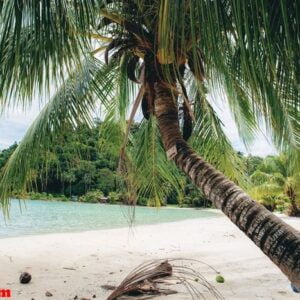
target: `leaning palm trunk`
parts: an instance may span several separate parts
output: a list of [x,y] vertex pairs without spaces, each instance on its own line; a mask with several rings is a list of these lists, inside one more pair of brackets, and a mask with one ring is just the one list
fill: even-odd
[[270,212],[261,205],[253,200],[236,185],[195,153],[182,137],[179,125],[175,91],[162,82],[157,82],[155,88],[156,95],[155,100],[155,114],[157,118],[162,140],[166,151],[172,158],[177,166],[188,175],[195,184],[202,190],[204,194],[216,207],[221,209],[229,218],[236,225],[272,260],[291,281],[294,286],[300,287],[300,233]]

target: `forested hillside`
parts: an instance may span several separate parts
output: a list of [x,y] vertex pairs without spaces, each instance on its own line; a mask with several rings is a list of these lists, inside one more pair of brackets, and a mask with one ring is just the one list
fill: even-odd
[[[101,129],[101,123],[96,120],[94,128],[83,127],[79,128],[75,132],[71,130],[67,130],[60,142],[51,148],[51,150],[44,153],[47,162],[45,166],[41,157],[40,167],[40,171],[33,171],[32,186],[33,192],[27,194],[15,195],[19,197],[38,199],[53,199],[68,200],[72,198],[87,202],[98,202],[102,198],[107,198],[110,203],[121,202],[126,204],[130,201],[126,187],[121,176],[118,171],[119,155],[119,142],[114,141],[113,137],[109,140],[104,141],[98,137]],[[184,190],[185,197],[180,199],[175,191],[171,191],[167,198],[161,200],[161,205],[170,204],[179,204],[183,206],[209,206],[209,203],[203,197],[201,192],[188,182],[186,182]],[[13,153],[17,146],[16,143],[8,148],[0,151],[0,168],[3,171],[5,164]],[[152,205],[145,196],[139,196],[137,192],[137,199],[135,199],[138,205]],[[134,132],[138,124],[134,124],[131,130]]]
[[[118,171],[119,157],[119,147],[118,134],[114,137],[110,136],[110,140],[103,140],[98,137],[101,129],[101,122],[96,121],[93,128],[82,127],[75,131],[68,130],[57,144],[44,154],[47,158],[47,165],[43,165],[41,158],[40,171],[33,172],[32,185],[33,192],[15,196],[36,199],[59,199],[63,200],[76,199],[87,202],[97,202],[103,199],[111,203],[120,202],[127,204],[133,204],[128,194],[126,184]],[[277,210],[292,215],[299,215],[300,178],[299,173],[289,171],[287,155],[271,156],[264,158],[253,156],[244,156],[242,152],[238,154],[244,165],[246,187],[251,195],[271,211]],[[167,197],[161,200],[161,205],[170,204],[194,207],[206,207],[210,205],[199,190],[182,176],[179,180],[184,180],[183,187],[183,196],[171,190]],[[0,169],[4,169],[5,164],[17,146],[16,143],[0,152]],[[151,201],[137,192],[134,202],[140,205],[153,205]],[[132,128],[133,133],[140,124],[136,123]]]

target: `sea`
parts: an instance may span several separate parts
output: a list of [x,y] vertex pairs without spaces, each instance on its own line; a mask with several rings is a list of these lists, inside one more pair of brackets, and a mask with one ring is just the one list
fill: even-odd
[[141,225],[172,222],[189,219],[218,217],[220,215],[213,210],[209,209],[182,208],[164,207],[159,208],[141,207],[132,207],[124,205],[95,204],[75,202],[46,201],[40,200],[19,200],[13,199],[11,203],[8,217],[5,217],[0,211],[0,238],[14,237],[18,236],[44,234],[49,233],[74,232],[115,228],[126,227],[130,228]]

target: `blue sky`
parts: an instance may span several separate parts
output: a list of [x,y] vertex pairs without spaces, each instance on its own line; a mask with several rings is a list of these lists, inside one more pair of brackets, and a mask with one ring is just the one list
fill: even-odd
[[[41,108],[38,101],[34,101],[30,109],[25,112],[21,109],[17,109],[8,112],[4,115],[0,117],[0,149],[6,148],[16,141],[19,142],[24,135],[26,131],[37,115]],[[235,149],[243,152],[244,153],[250,153],[254,155],[264,156],[277,153],[274,146],[267,140],[264,133],[259,133],[248,150],[247,151],[239,137],[237,129],[235,125],[228,107],[226,104],[213,105],[224,125],[225,132],[231,141]]]

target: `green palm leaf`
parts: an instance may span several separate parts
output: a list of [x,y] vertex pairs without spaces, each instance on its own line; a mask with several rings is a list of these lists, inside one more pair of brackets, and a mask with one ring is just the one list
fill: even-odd
[[135,134],[132,137],[129,150],[131,162],[136,180],[136,186],[139,196],[149,199],[149,204],[157,206],[161,206],[161,205],[166,197],[171,191],[175,191],[179,197],[182,197],[183,189],[185,181],[182,181],[182,177],[173,163],[167,160],[164,150],[159,137],[157,124],[155,118],[151,118],[148,122],[144,121],[140,125],[139,131]]
[[194,1],[182,2],[161,0],[159,26],[159,43],[163,49],[167,44],[166,52],[170,53],[169,56],[176,56],[178,46],[181,52],[194,51],[199,47],[205,59],[205,67],[206,77],[215,87],[222,86],[226,88],[229,103],[235,117],[239,131],[242,136],[246,125],[250,130],[262,117],[272,133],[275,144],[281,149],[292,147],[297,153],[300,144],[299,135],[299,83],[300,65],[297,56],[300,51],[298,18],[300,9],[299,1],[202,1]]
[[60,79],[66,77],[66,73],[74,68],[74,64],[80,64],[84,55],[86,55],[91,46],[88,35],[79,34],[82,32],[86,33],[90,31],[91,27],[95,27],[101,2],[92,0],[77,1],[44,1],[40,0],[28,1],[4,1],[0,14],[0,96],[2,109],[4,104],[9,105],[10,94],[21,96],[19,98],[25,105],[25,97],[30,99],[33,92],[36,88],[43,90],[45,86],[49,88],[50,83],[56,82]]
[[[73,73],[46,105],[31,126],[4,168],[2,177],[0,183],[0,198],[3,209],[7,209],[9,197],[12,196],[13,192],[26,190],[30,184],[32,179],[32,172],[39,167],[38,162],[44,152],[60,138],[63,136],[65,130],[75,129],[82,124],[93,126],[93,115],[99,102],[107,105],[108,101],[113,95],[114,79],[113,72],[109,72],[112,67],[104,65],[93,57],[82,63],[82,67],[75,69]],[[47,157],[43,159],[46,161]]]
[[238,156],[236,152],[233,148],[223,130],[223,125],[213,108],[209,102],[206,95],[202,89],[197,88],[197,86],[191,86],[189,98],[194,99],[194,105],[196,122],[191,139],[191,144],[194,149],[209,162],[225,174],[232,180],[236,182],[242,186],[245,185],[246,181],[244,174],[244,166],[242,160]]

